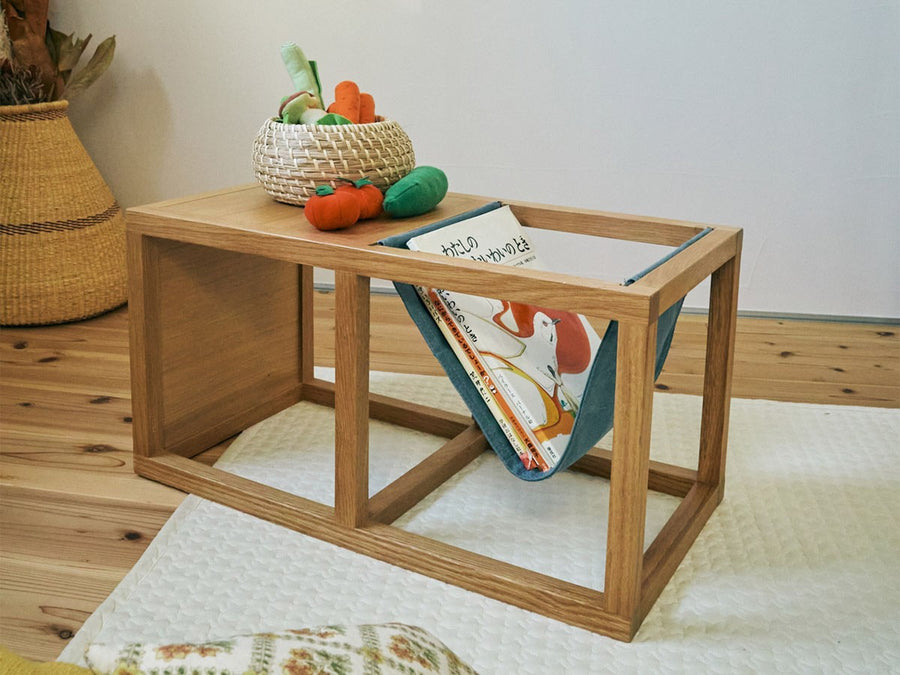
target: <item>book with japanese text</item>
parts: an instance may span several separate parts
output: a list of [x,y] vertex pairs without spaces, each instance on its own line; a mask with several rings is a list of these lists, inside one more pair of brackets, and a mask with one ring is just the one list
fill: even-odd
[[532,431],[523,425],[505,397],[499,393],[494,380],[480,356],[465,338],[457,324],[433,289],[417,288],[421,300],[475,387],[526,469],[538,468],[545,471],[549,468],[540,453],[539,442]]
[[[566,447],[600,338],[585,318],[572,312],[437,289],[418,289],[421,297],[428,297],[434,312],[443,317],[445,324],[456,324],[448,341],[468,373],[472,364],[464,362],[457,347],[466,355],[466,348],[475,353],[493,387],[493,393],[502,411],[504,405],[538,443],[536,465],[555,466]],[[500,264],[544,269],[526,232],[507,205],[411,238],[407,243],[409,249]],[[516,451],[522,457],[521,446]]]

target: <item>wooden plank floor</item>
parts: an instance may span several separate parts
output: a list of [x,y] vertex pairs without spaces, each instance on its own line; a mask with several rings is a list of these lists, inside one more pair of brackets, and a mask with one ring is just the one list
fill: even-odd
[[[88,321],[56,327],[6,328],[0,331],[0,500],[0,644],[32,659],[54,659],[88,616],[127,573],[183,497],[182,493],[137,477],[132,472],[126,308]],[[900,343],[895,326],[741,318],[738,323],[734,396],[820,403],[900,407]],[[396,372],[439,373],[439,368],[395,297],[374,295],[371,368]],[[700,390],[705,337],[705,316],[685,314],[680,321],[669,360],[657,388],[696,395]],[[332,295],[316,293],[317,363],[331,366]]]

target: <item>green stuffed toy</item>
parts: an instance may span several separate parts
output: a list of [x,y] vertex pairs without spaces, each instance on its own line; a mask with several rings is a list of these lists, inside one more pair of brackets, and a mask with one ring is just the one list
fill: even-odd
[[316,124],[325,125],[337,125],[354,124],[351,120],[343,116],[336,113],[327,113],[319,118],[316,122]]
[[310,110],[322,110],[321,101],[316,97],[314,93],[307,91],[299,91],[283,98],[280,105],[278,116],[284,124],[297,124],[302,123],[303,116]]
[[440,169],[430,166],[418,166],[388,189],[385,195],[383,206],[384,211],[394,218],[402,218],[420,215],[433,209],[444,197],[448,190],[448,180],[446,174]]
[[281,54],[283,62],[293,82],[295,91],[300,92],[306,91],[311,93],[321,102],[318,107],[322,107],[321,103],[322,99],[320,83],[315,62],[308,61],[301,48],[292,41],[281,46]]
[[313,125],[322,123],[320,120],[328,115],[325,110],[318,108],[308,108],[301,116],[300,123],[306,125]]

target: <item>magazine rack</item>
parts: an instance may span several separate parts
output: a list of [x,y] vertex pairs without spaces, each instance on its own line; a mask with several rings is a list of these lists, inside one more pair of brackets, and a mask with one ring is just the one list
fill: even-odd
[[[594,358],[566,447],[557,463],[546,470],[530,469],[525,467],[490,410],[412,285],[396,282],[394,286],[427,343],[472,413],[473,417],[493,449],[510,473],[526,481],[543,480],[570,467],[588,452],[610,431],[613,426],[618,332],[618,321],[610,321]],[[656,323],[656,350],[654,358],[654,380],[661,372],[673,338],[676,323],[683,301],[682,297],[661,313]],[[446,227],[501,207],[501,202],[493,202],[478,208],[381,241],[383,245],[404,249],[411,238]],[[705,228],[649,267],[625,280],[624,285],[628,286],[642,278],[669,259],[679,254],[712,230]]]
[[[450,193],[435,211],[414,219],[368,221],[343,232],[319,232],[309,225],[298,208],[273,202],[258,186],[248,186],[131,209],[127,213],[135,472],[349,549],[620,640],[630,640],[723,495],[741,237],[740,229],[716,227],[629,286],[563,274],[512,268],[374,245],[381,240],[484,205],[492,200]],[[469,417],[369,393],[369,282],[372,277],[484,295],[561,309],[617,322],[613,451],[591,450],[571,468],[610,479],[604,591],[586,588],[398,529],[393,522],[488,447],[485,437]],[[191,458],[301,399],[335,407],[335,503],[327,506],[229,473]],[[657,328],[663,314],[707,277],[712,277],[698,465],[690,469],[649,460],[649,439],[657,349]],[[506,201],[524,226],[680,247],[707,228],[697,224]],[[370,417],[449,438],[445,445],[378,493],[368,494],[368,424]],[[335,383],[318,380],[313,374],[313,267],[335,270]],[[648,489],[682,497],[681,503],[645,552],[643,542]]]

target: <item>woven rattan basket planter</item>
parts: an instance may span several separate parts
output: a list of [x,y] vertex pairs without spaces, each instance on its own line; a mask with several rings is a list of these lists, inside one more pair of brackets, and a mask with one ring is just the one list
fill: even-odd
[[285,124],[270,118],[264,123],[254,140],[252,158],[254,173],[266,192],[279,201],[301,206],[314,194],[316,185],[329,184],[334,185],[338,177],[354,179],[366,176],[380,189],[385,190],[412,170],[416,164],[411,140],[395,121],[384,120],[369,124],[347,125],[311,125]]
[[0,325],[29,325],[59,323],[90,317],[123,304],[126,299],[126,280],[124,218],[117,202],[77,136],[68,119],[66,101],[19,106],[0,106],[0,165],[2,172],[0,191]]

